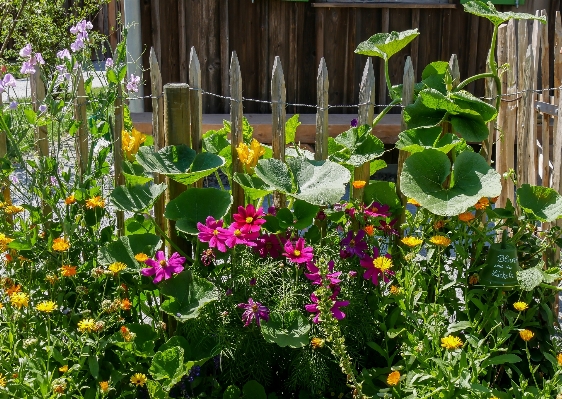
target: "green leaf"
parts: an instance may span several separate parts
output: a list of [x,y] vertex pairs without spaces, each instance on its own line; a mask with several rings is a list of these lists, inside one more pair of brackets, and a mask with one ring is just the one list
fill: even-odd
[[150,233],[155,235],[155,228],[154,224],[151,220],[146,218],[142,215],[136,215],[132,217],[125,220],[125,235],[142,234]]
[[459,139],[454,135],[450,133],[441,136],[442,130],[441,126],[433,126],[431,127],[420,127],[403,131],[399,134],[396,146],[399,149],[412,153],[420,152],[426,149],[434,148],[444,153],[448,153],[459,143]]
[[303,229],[308,227],[312,225],[314,219],[318,213],[320,209],[320,207],[298,199],[293,203],[293,211],[296,222],[294,222],[294,228],[299,229]]
[[257,200],[273,192],[274,191],[257,176],[253,175],[252,176],[244,173],[236,173],[233,179],[244,188],[244,192],[252,201]]
[[244,142],[248,144],[252,141],[253,135],[253,128],[246,117],[243,117],[242,124],[242,128],[243,138]]
[[378,138],[371,134],[371,128],[368,124],[363,126],[350,128],[349,130],[341,133],[333,141],[341,146],[335,155],[334,161],[344,163],[356,167],[358,167],[379,157],[384,153],[384,143]]
[[114,207],[119,210],[137,213],[141,213],[153,207],[154,204],[158,198],[166,189],[166,184],[163,183],[158,185],[144,186],[132,186],[134,187],[118,186],[112,191],[110,195],[111,202]]
[[484,122],[488,122],[492,120],[497,116],[497,112],[495,107],[487,103],[476,97],[467,91],[462,90],[450,94],[450,97],[457,106],[461,108],[470,110],[475,111],[481,116]]
[[97,356],[91,354],[88,358],[88,364],[90,372],[94,379],[98,379],[99,375],[99,365],[98,361]]
[[480,115],[458,115],[456,116],[452,116],[450,121],[455,131],[468,142],[480,142],[484,140],[488,137],[489,133],[488,127]]
[[392,210],[396,210],[401,208],[402,204],[398,196],[395,183],[391,182],[379,181],[371,180],[365,188],[364,193],[364,200],[367,205],[373,202],[378,202],[384,205],[384,204],[389,205]]
[[484,369],[490,366],[494,365],[498,365],[508,363],[517,363],[521,361],[522,359],[518,356],[514,354],[504,354],[489,358],[483,361],[481,367]]
[[147,172],[163,174],[180,183],[187,185],[191,184],[212,173],[224,165],[224,159],[217,155],[210,153],[202,153],[198,154],[186,145],[170,146],[164,148],[157,152],[151,147],[141,147],[138,152],[136,158],[138,162]]
[[128,132],[132,132],[134,126],[131,118],[130,111],[129,107],[124,103],[123,106],[123,129]]
[[492,2],[485,2],[477,0],[473,0],[463,4],[466,13],[467,12],[488,19],[496,26],[498,26],[512,19],[523,19],[525,20],[530,19],[539,20],[541,23],[546,24],[546,17],[538,17],[531,14],[525,13],[503,12],[498,12]]
[[261,384],[254,380],[249,380],[243,387],[244,399],[267,399],[266,393],[264,388]]
[[444,110],[439,109],[435,110],[424,105],[422,97],[418,96],[415,102],[407,106],[404,110],[404,119],[409,129],[427,126],[434,126],[440,123],[443,119],[446,113]]
[[380,33],[374,35],[366,41],[360,43],[354,53],[370,56],[376,56],[388,60],[393,55],[401,50],[419,35],[417,28],[412,30],[407,30],[402,32]]
[[153,399],[166,399],[169,397],[163,390],[159,383],[153,380],[147,380],[147,382],[146,382],[150,398]]
[[119,240],[109,243],[100,249],[100,252],[98,256],[98,262],[103,265],[109,265],[115,262],[120,262],[124,263],[133,270],[137,270],[141,267],[139,263],[134,257],[137,253],[154,254],[156,249],[160,247],[161,241],[159,237],[153,234],[136,234],[134,235],[120,237]]
[[309,338],[308,333],[311,327],[308,319],[297,310],[293,310],[282,315],[275,312],[271,313],[270,319],[267,323],[263,323],[261,327],[261,331],[266,341],[277,344],[281,347],[285,347],[298,348],[303,347],[309,344]]
[[541,284],[544,280],[543,272],[540,267],[533,267],[528,269],[522,270],[516,272],[519,284],[523,290],[527,291],[531,291]]
[[183,350],[183,355],[184,359],[191,359],[191,350],[189,342],[185,338],[177,335],[172,337],[158,348],[158,351],[161,352],[174,347],[181,347]]
[[445,335],[448,335],[461,330],[465,330],[471,328],[472,326],[471,322],[467,321],[460,321],[449,326]]
[[301,125],[301,123],[299,120],[299,114],[295,114],[285,122],[285,144],[289,144],[295,141],[297,127]]
[[149,173],[146,173],[143,167],[137,163],[132,163],[124,159],[123,164],[123,174],[125,178],[126,183],[131,186],[138,185],[143,185],[153,180],[153,175]]
[[371,162],[370,165],[369,175],[371,176],[377,172],[378,171],[386,167],[387,167],[387,163],[385,161],[378,159]]
[[183,348],[177,346],[166,349],[166,350],[157,352],[153,357],[149,371],[154,380],[169,380],[164,382],[167,386],[171,386],[180,380],[183,375],[183,367],[184,353]]
[[210,130],[203,135],[202,140],[203,148],[208,152],[218,155],[224,148],[230,147],[230,143],[227,138],[227,134],[226,130],[222,129],[217,131]]
[[544,222],[551,222],[562,217],[562,196],[552,189],[547,187],[537,186],[532,186],[528,184],[523,184],[517,191],[517,202],[526,212],[532,215],[537,219]]
[[223,394],[223,399],[240,399],[241,391],[238,387],[234,385],[229,385],[225,390]]
[[112,68],[107,70],[106,75],[107,79],[109,83],[118,84],[119,82],[117,75],[114,69],[113,70]]
[[129,329],[130,332],[134,334],[134,339],[131,341],[125,341],[120,331],[115,332],[111,338],[111,342],[116,345],[129,351],[138,356],[145,357],[152,357],[154,353],[154,343],[156,340],[158,335],[151,325],[145,324],[128,324],[124,325]]
[[232,203],[232,197],[228,192],[212,188],[189,188],[173,200],[167,204],[164,215],[167,219],[176,220],[176,228],[181,231],[190,234],[198,234],[197,223],[200,222],[204,224],[207,217],[212,216],[217,220],[222,218],[228,211]]
[[470,152],[464,152],[457,156],[454,166],[454,180],[451,188],[444,188],[443,184],[451,173],[451,164],[447,155],[437,150],[429,149],[411,155],[406,161],[400,178],[402,192],[406,197],[415,199],[424,207],[435,214],[445,216],[454,216],[466,211],[469,207],[474,205],[481,197],[497,197],[501,192],[500,175],[487,164],[483,157],[478,154]]
[[182,322],[197,317],[202,307],[208,303],[217,300],[218,296],[214,285],[210,282],[204,279],[193,276],[191,272],[186,270],[182,272],[170,279],[166,280],[159,284],[160,292],[170,298],[165,300],[161,305],[161,309],[165,312],[173,316],[178,320]]
[[255,168],[255,173],[264,183],[270,187],[286,193],[289,193],[293,191],[293,177],[286,163],[285,162],[273,158],[269,159],[260,159]]

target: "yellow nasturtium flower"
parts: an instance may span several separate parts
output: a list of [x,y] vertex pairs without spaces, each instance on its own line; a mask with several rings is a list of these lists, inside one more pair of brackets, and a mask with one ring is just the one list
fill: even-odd
[[253,169],[257,164],[259,158],[265,154],[265,149],[256,139],[252,139],[252,141],[249,147],[245,143],[241,143],[236,149],[238,154],[238,157],[244,166],[246,173],[253,174]]
[[129,161],[135,161],[135,156],[138,151],[141,144],[145,141],[147,136],[136,129],[134,127],[130,133],[124,130],[122,132],[122,148],[126,156]]

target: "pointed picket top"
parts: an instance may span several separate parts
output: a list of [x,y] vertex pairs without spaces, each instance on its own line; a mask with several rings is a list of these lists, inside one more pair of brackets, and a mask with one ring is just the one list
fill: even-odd
[[191,87],[196,88],[200,88],[201,80],[201,72],[200,63],[194,46],[190,50],[189,73],[189,83]]
[[155,149],[158,150],[165,146],[164,127],[164,112],[163,89],[161,74],[157,56],[154,47],[151,47],[149,60],[151,84],[152,102],[153,114],[152,119],[153,123],[152,134],[154,138]]
[[[231,60],[230,73],[231,112],[231,144],[232,174],[243,172],[243,168],[238,156],[236,148],[243,142],[243,130],[242,126],[243,122],[242,83],[240,65],[235,51],[233,51]],[[245,201],[243,188],[233,180],[232,187],[233,204],[231,208],[232,213],[238,212],[238,206],[245,206]]]
[[405,63],[403,78],[403,86],[402,105],[407,106],[413,102],[415,81],[415,75],[412,61],[410,56],[408,56]]
[[318,67],[317,86],[317,106],[318,106],[316,118],[316,128],[315,151],[315,160],[325,160],[328,155],[328,91],[329,87],[328,72],[324,57],[323,56]]
[[359,125],[368,124],[372,124],[374,116],[375,90],[375,75],[372,60],[369,56],[365,65],[360,85],[359,98],[359,104],[358,121]]
[[[202,103],[201,80],[201,70],[200,65],[196,51],[193,46],[190,53],[189,68],[190,103],[191,113],[191,138],[192,148],[199,154],[202,150]],[[202,180],[194,184],[198,187],[202,187]]]
[[453,87],[456,87],[460,82],[460,71],[459,67],[458,58],[456,54],[452,54],[452,55],[449,62],[449,71],[452,77],[453,81]]

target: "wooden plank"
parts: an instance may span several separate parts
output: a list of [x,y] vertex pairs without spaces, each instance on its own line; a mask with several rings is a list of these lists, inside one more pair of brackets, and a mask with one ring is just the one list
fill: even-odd
[[[380,61],[379,84],[379,92],[378,103],[382,105],[387,104],[387,83],[385,69],[385,64],[383,60]],[[381,17],[382,33],[389,33],[389,25],[390,21],[389,19],[390,13],[388,8],[384,8],[381,13]],[[386,107],[379,107],[379,112],[380,112]]]
[[[478,45],[478,41],[475,40],[470,42],[469,50],[468,65],[468,76],[473,76],[477,74],[477,61]],[[480,25],[479,23],[481,18],[475,15],[470,15],[470,36],[474,38],[479,36],[479,32]],[[466,88],[470,93],[474,93],[475,82],[471,82]]]
[[319,8],[406,8],[429,9],[449,8],[452,9],[457,8],[457,4],[435,3],[428,4],[426,3],[390,3],[387,2],[383,3],[311,3],[312,7]]
[[[560,193],[562,190],[561,182],[562,168],[562,125],[558,116],[554,118],[553,154],[553,183],[552,187]],[[554,58],[554,87],[559,89],[562,85],[562,17],[560,11],[557,10],[555,20]],[[554,90],[554,102],[560,109],[560,90]]]
[[[548,37],[548,18],[546,25],[540,25],[541,35],[541,58],[540,62],[542,90],[539,100],[550,103],[550,91],[548,90],[550,86],[550,75],[549,71],[550,63],[550,49]],[[550,187],[550,177],[551,179],[550,168],[550,117],[547,113],[542,113],[541,139],[542,149],[542,185],[546,187]],[[540,15],[546,17],[546,10],[542,10]],[[545,227],[543,223],[543,228]]]
[[[162,82],[157,57],[153,46],[150,51],[150,72],[152,95],[152,120],[154,144],[154,149],[157,151],[165,147],[164,120],[164,103]],[[163,232],[167,232],[167,220],[164,216],[167,192],[166,195],[162,195],[158,198],[153,207],[155,222]],[[155,174],[155,184],[167,183],[165,175]]]
[[[505,101],[501,101],[497,121],[497,130],[494,122],[489,123],[490,137],[491,143],[495,143],[496,154],[495,161],[495,169],[502,177],[508,171],[507,160],[507,154],[510,150],[507,146],[506,134],[508,134],[507,128],[508,120],[507,110],[509,102]],[[497,53],[497,64],[501,66],[507,62],[507,24],[501,24],[498,30]],[[502,190],[496,204],[502,207],[506,204],[508,180],[501,178]],[[508,78],[507,73],[501,74],[502,90],[501,95],[505,95],[508,82]],[[495,104],[495,99],[491,102]]]
[[179,56],[179,82],[184,83],[188,83],[188,72],[189,68],[188,63],[188,54],[187,31],[186,21],[187,13],[187,5],[185,1],[178,1],[178,18]]
[[524,73],[522,101],[522,105],[523,111],[520,125],[523,127],[521,137],[523,141],[523,146],[521,146],[523,153],[521,168],[523,169],[522,174],[525,178],[518,182],[519,186],[524,183],[535,185],[536,167],[535,159],[536,151],[535,152],[536,136],[532,135],[533,127],[531,123],[533,121],[532,116],[535,112],[532,107],[534,94],[532,93],[533,87],[533,75],[535,71],[533,68],[534,57],[532,45],[529,45],[525,54]]
[[[230,50],[229,25],[229,13],[228,8],[229,0],[221,0],[220,7],[220,54],[221,76],[221,92],[223,96],[228,97],[230,92],[229,77],[229,70],[228,66]],[[230,104],[228,101],[223,101],[223,112],[228,114]]]
[[[266,1],[259,5],[261,9],[262,15],[260,19],[260,25],[261,41],[259,41],[258,79],[259,95],[259,99],[265,101],[269,100],[270,66],[269,62],[270,58],[270,32],[273,31],[273,40],[277,40],[284,35],[278,31],[285,26],[281,23],[279,15],[271,20],[270,25],[270,6],[275,8],[272,13],[279,11],[280,2],[271,3],[273,2]],[[260,112],[267,112],[269,105],[261,103],[257,105]],[[249,106],[257,106],[254,103]]]
[[[411,44],[411,54],[410,56],[414,72],[418,71],[419,65],[418,58],[420,42],[419,39],[415,39]],[[412,10],[412,24],[411,22],[412,29],[419,29],[420,25],[420,8],[416,8]]]
[[[114,118],[113,141],[114,173],[114,177],[115,187],[117,187],[125,184],[123,172],[123,155],[122,142],[123,120],[123,95],[122,86],[119,85],[117,96],[114,103]],[[117,234],[120,236],[124,235],[125,231],[124,218],[124,211],[116,211]]]
[[[364,70],[359,93],[359,102],[358,125],[360,126],[365,124],[372,125],[374,117],[375,92],[375,79],[374,70],[371,58],[368,57]],[[353,181],[365,181],[366,183],[365,187],[368,186],[370,178],[370,162],[367,162],[361,166],[354,169]],[[363,198],[363,193],[365,188],[357,188],[353,187],[352,197],[359,200]]]
[[[230,74],[231,110],[231,145],[232,167],[232,174],[243,172],[242,162],[240,162],[236,148],[243,142],[243,133],[242,126],[243,114],[242,91],[242,80],[240,66],[236,52],[233,52],[231,61]],[[232,181],[232,188],[233,204],[231,208],[232,213],[238,212],[238,206],[245,206],[244,192],[242,187],[234,181]]]
[[[517,113],[517,128],[516,132],[517,136],[517,187],[520,187],[522,183],[527,183],[527,174],[525,164],[525,155],[527,151],[526,137],[527,131],[527,115],[526,104],[523,97],[526,93],[522,93],[520,98],[517,102],[518,106]],[[528,38],[527,21],[523,20],[518,20],[518,88],[524,89],[525,75],[526,57],[528,45]]]
[[116,48],[118,41],[118,32],[117,17],[117,13],[116,4],[117,0],[110,0],[108,4],[108,15],[109,35],[109,39],[110,45],[113,50]]
[[160,15],[160,0],[151,0],[151,9],[152,13],[151,14],[152,24],[153,47],[157,58],[159,62],[162,60],[161,55],[161,31],[160,24],[161,20]]
[[[194,47],[192,47],[190,55],[189,72],[190,98],[191,136],[191,148],[195,150],[198,154],[202,152],[202,103],[201,70],[199,60]],[[203,181],[202,179],[193,184],[196,187],[202,187]]]
[[[530,128],[528,134],[528,161],[531,162],[526,165],[528,174],[528,183],[532,185],[537,185],[538,169],[538,151],[537,130],[538,132],[537,119],[538,114],[535,110],[535,102],[537,99],[537,95],[533,93],[530,97],[529,112],[529,124]],[[537,82],[539,63],[540,33],[540,21],[533,21],[533,27],[531,40],[532,50],[531,81],[528,86],[524,86],[530,90],[536,90],[538,86]],[[540,11],[537,10],[535,15],[540,17]]]
[[[286,93],[285,81],[280,58],[276,56],[274,63],[272,74],[271,86],[272,116],[272,144],[273,158],[283,161],[285,161],[285,121],[286,117],[285,113]],[[282,208],[286,206],[286,198],[284,194],[275,191],[273,198],[273,203],[276,208]]]
[[[517,86],[517,48],[515,26],[515,20],[509,20],[507,27],[507,38],[506,42],[507,48],[507,63],[511,66],[506,73],[507,79],[507,86],[506,91],[508,95],[506,99],[509,100],[506,111],[506,122],[505,129],[502,133],[504,137],[506,153],[506,164],[507,172],[515,169],[515,137],[517,122],[517,101],[512,101],[516,98]],[[515,187],[511,178],[507,178],[505,186],[505,191],[503,195],[503,199],[510,199],[514,204],[515,198]]]
[[317,84],[317,105],[318,107],[316,115],[316,128],[315,151],[315,160],[323,160],[327,159],[328,153],[328,93],[329,87],[328,72],[325,60],[322,58],[318,69]]
[[[33,105],[33,109],[38,115],[40,105],[42,105],[45,99],[46,93],[45,86],[41,78],[39,71],[30,76],[31,94],[31,100]],[[39,156],[49,156],[49,148],[47,126],[38,126],[35,131],[35,149]]]
[[85,91],[83,75],[80,68],[78,74],[79,78],[76,89],[76,96],[74,100],[74,115],[75,121],[79,121],[80,125],[75,135],[76,158],[78,175],[80,182],[82,182],[88,166],[89,151],[88,150],[88,140],[87,117],[86,111],[87,109],[87,99]]

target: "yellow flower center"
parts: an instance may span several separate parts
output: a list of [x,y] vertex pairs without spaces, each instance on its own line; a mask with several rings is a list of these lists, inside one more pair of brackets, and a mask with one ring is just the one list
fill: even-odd
[[252,217],[248,217],[244,220],[247,221],[245,222],[249,224],[253,222],[253,218]]
[[351,247],[355,247],[355,241],[353,238],[351,241],[350,239],[349,246]]
[[237,237],[241,236],[242,233],[241,232],[239,229],[237,229],[234,231],[234,235]]
[[293,252],[294,256],[299,256],[301,255],[301,251],[295,249]]
[[213,235],[216,236],[219,234],[219,231],[215,229],[214,231],[213,229]]
[[160,266],[165,267],[167,264],[166,260],[162,260],[159,262]]

